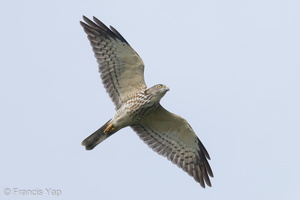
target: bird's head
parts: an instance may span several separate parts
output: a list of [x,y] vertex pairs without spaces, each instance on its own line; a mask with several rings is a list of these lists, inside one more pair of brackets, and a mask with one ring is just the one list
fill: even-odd
[[150,88],[149,88],[145,91],[146,93],[147,94],[152,96],[152,100],[157,101],[158,101],[165,95],[168,90],[169,92],[169,88],[166,86],[162,84],[158,84],[156,85],[155,85]]

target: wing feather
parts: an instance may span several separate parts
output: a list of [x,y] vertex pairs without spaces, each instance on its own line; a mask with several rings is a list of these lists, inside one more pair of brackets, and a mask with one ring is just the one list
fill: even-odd
[[114,103],[117,109],[127,100],[133,95],[143,89],[146,89],[146,85],[144,79],[144,64],[142,60],[139,56],[119,32],[114,28],[110,26],[110,29],[98,19],[95,17],[93,18],[94,22],[83,15],[84,22],[80,22],[89,40],[98,63],[102,81],[107,92]]
[[159,104],[159,107],[152,111],[136,125],[132,126],[133,130],[136,131],[140,138],[151,148],[159,154],[164,156],[188,173],[191,176],[203,187],[206,185],[211,186],[209,176],[213,177],[213,174],[207,159],[210,159],[209,154],[186,120],[168,111]]

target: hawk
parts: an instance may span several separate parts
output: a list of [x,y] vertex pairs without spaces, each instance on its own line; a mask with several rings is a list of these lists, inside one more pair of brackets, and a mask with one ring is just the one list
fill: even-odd
[[117,113],[100,128],[82,142],[86,149],[90,150],[109,137],[124,127],[130,126],[147,145],[159,154],[164,156],[186,172],[191,176],[204,188],[206,185],[211,186],[209,176],[213,177],[213,173],[207,159],[210,159],[209,154],[187,121],[183,118],[166,110],[160,103],[161,98],[165,95],[169,88],[161,83],[148,88],[147,87],[144,80],[144,64],[141,58],[118,31],[110,25],[110,29],[98,19],[93,16],[93,21],[84,16],[83,17],[84,22],[80,21],[80,23],[87,35],[98,63],[102,81],[107,92],[114,103]]

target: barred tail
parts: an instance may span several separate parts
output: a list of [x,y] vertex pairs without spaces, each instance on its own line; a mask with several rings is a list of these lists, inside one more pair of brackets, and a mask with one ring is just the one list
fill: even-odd
[[84,140],[83,139],[82,145],[85,146],[86,150],[91,150],[95,147],[100,143],[116,132],[117,131],[113,131],[106,133],[104,133],[104,130],[109,126],[109,122],[112,120],[110,120],[107,122],[100,128]]

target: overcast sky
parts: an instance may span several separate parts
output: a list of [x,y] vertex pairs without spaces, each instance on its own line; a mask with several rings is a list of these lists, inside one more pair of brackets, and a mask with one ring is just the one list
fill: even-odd
[[[63,1],[59,0],[45,1],[1,1],[0,10],[1,23],[0,51],[0,103],[1,107],[0,146],[1,163],[0,178],[0,199],[145,199],[240,199],[247,200],[260,199],[265,200],[300,199],[300,103],[300,25],[300,1],[255,0],[249,1],[234,0],[196,1],[120,1],[108,0]],[[161,102],[165,108],[187,119],[211,155],[210,163],[215,176],[212,180],[212,188],[203,189],[186,173],[163,157],[158,155],[145,145],[130,128],[123,129],[91,151],[86,151],[80,143],[115,114],[114,106],[105,91],[99,77],[97,64],[86,36],[79,24],[83,14],[89,17],[96,16],[106,24],[114,26],[140,55],[145,63],[145,78],[149,87],[157,83],[164,83],[171,88]],[[22,190],[41,191],[37,194],[22,194]]]

